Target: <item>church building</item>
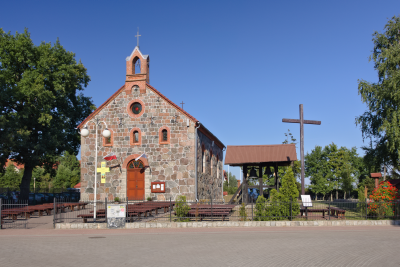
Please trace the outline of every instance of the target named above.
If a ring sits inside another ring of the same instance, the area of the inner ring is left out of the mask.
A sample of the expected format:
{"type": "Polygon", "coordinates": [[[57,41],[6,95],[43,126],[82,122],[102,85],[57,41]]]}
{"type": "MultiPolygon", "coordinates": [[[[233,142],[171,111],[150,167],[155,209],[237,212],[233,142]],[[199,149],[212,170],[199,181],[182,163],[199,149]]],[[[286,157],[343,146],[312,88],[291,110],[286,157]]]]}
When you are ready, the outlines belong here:
{"type": "Polygon", "coordinates": [[[115,196],[121,199],[142,200],[151,197],[152,200],[175,200],[178,195],[185,195],[188,200],[194,201],[198,199],[222,200],[223,168],[223,152],[225,148],[224,144],[201,123],[196,119],[170,100],[155,88],[150,85],[149,72],[150,59],[148,55],[143,55],[137,45],[131,54],[126,59],[126,77],[124,85],[119,89],[77,127],[81,130],[86,129],[90,131],[87,137],[81,136],[81,200],[94,199],[95,190],[96,186],[97,199],[105,199],[114,200],[115,196]],[[107,126],[112,135],[108,138],[103,137],[102,133],[107,126]],[[116,155],[116,159],[107,161],[102,158],[113,153],[116,155]],[[97,167],[96,164],[96,139],[97,141],[97,167]],[[97,175],[97,186],[95,182],[95,175],[97,175]],[[96,123],[98,128],[96,138],[96,123]]]}

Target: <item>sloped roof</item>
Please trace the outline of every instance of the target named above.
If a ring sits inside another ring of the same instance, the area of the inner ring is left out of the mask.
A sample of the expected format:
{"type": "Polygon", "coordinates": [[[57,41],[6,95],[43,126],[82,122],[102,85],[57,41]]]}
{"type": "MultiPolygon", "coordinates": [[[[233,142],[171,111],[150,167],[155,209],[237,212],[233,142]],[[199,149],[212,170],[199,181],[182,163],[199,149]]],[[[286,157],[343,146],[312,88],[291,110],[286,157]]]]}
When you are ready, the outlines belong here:
{"type": "Polygon", "coordinates": [[[375,178],[382,177],[382,174],[380,173],[371,173],[371,178],[375,178]]]}
{"type": "Polygon", "coordinates": [[[225,165],[236,166],[241,166],[245,164],[275,163],[280,163],[280,165],[288,165],[292,162],[297,160],[296,148],[295,144],[280,144],[276,145],[259,145],[237,146],[227,146],[226,153],[225,161],[225,165]]]}
{"type": "MultiPolygon", "coordinates": [[[[173,102],[152,86],[146,82],[146,86],[155,93],[175,108],[186,116],[195,123],[199,123],[199,121],[187,112],[173,102]]],[[[118,96],[124,89],[125,85],[124,85],[119,89],[109,98],[101,105],[91,114],[76,127],[80,128],[85,125],[85,123],[91,119],[101,111],[104,107],[118,96]]],[[[199,130],[204,134],[211,140],[215,141],[215,142],[221,149],[225,147],[225,145],[214,135],[202,124],[201,123],[199,130]]]]}

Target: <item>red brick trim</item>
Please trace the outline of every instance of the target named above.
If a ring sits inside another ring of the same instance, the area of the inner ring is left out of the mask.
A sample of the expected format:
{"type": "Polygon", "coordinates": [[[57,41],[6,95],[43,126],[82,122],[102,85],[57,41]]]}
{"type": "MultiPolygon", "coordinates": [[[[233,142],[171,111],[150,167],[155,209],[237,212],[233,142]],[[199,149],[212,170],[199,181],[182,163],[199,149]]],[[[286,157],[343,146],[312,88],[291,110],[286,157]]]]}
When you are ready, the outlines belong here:
{"type": "Polygon", "coordinates": [[[137,145],[141,145],[142,141],[141,135],[141,130],[138,128],[133,128],[130,132],[130,145],[134,146],[137,145]],[[134,142],[135,138],[134,137],[134,132],[137,131],[138,131],[139,136],[138,141],[137,143],[134,142]]]}
{"type": "Polygon", "coordinates": [[[159,144],[170,144],[170,128],[167,126],[162,126],[159,130],[159,144]],[[162,132],[165,128],[167,131],[168,139],[167,141],[163,141],[162,136],[163,138],[162,133],[162,132]]]}
{"type": "MultiPolygon", "coordinates": [[[[127,169],[128,163],[133,160],[134,160],[142,154],[132,154],[128,156],[124,159],[124,161],[122,165],[122,169],[127,169]]],[[[145,166],[149,166],[148,161],[148,160],[144,158],[140,158],[141,162],[142,161],[145,166]]]]}
{"type": "Polygon", "coordinates": [[[130,101],[127,106],[127,111],[129,116],[133,118],[137,118],[143,115],[143,114],[145,110],[145,106],[144,102],[139,99],[135,99],[131,101],[130,101]],[[142,106],[142,111],[138,114],[134,114],[131,109],[131,106],[135,103],[137,102],[140,103],[142,106]]]}
{"type": "Polygon", "coordinates": [[[103,141],[103,146],[106,147],[112,147],[113,145],[113,141],[114,137],[113,134],[113,130],[111,129],[107,129],[111,132],[110,141],[111,139],[111,143],[107,144],[106,142],[106,138],[104,137],[102,137],[103,141]]]}

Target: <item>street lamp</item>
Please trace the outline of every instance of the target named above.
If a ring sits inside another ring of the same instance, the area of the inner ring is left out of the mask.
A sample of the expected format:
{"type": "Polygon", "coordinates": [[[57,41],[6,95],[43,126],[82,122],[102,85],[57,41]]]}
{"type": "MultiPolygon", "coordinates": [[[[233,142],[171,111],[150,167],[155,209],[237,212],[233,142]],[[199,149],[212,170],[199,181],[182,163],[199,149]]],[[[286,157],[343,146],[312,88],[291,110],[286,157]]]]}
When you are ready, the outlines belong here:
{"type": "Polygon", "coordinates": [[[96,119],[96,121],[92,120],[88,121],[80,132],[80,133],[82,137],[87,137],[89,134],[89,130],[87,129],[87,125],[90,121],[91,122],[95,124],[95,133],[96,131],[95,140],[95,176],[94,195],[94,217],[93,215],[94,222],[96,221],[97,209],[97,205],[96,207],[97,201],[97,155],[98,153],[97,149],[98,145],[97,136],[98,125],[99,125],[104,122],[106,128],[103,130],[102,134],[105,138],[109,138],[111,135],[111,133],[108,129],[106,122],[96,119]]]}

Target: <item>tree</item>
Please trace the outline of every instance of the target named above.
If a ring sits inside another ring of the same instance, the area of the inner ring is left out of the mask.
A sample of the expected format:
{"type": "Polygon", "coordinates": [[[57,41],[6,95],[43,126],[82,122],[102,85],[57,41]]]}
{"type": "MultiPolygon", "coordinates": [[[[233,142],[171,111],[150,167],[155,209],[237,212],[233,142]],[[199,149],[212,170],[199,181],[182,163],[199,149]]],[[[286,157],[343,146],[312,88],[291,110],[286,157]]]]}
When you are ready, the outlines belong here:
{"type": "Polygon", "coordinates": [[[223,186],[224,188],[223,190],[227,192],[229,193],[227,194],[234,194],[237,190],[237,181],[236,176],[229,172],[228,175],[229,183],[228,185],[228,181],[225,181],[223,186]]]}
{"type": "Polygon", "coordinates": [[[7,188],[14,189],[18,188],[19,185],[22,178],[22,176],[23,170],[21,169],[18,171],[14,165],[10,162],[6,168],[4,173],[0,175],[0,187],[3,188],[7,188]]]}
{"type": "Polygon", "coordinates": [[[4,164],[9,157],[20,164],[24,164],[25,168],[20,186],[20,199],[27,199],[33,170],[37,166],[42,166],[47,169],[51,169],[61,154],[65,151],[77,154],[80,143],[80,138],[75,128],[78,124],[92,112],[94,108],[90,98],[83,96],[83,88],[87,86],[90,79],[85,68],[81,62],[77,63],[74,54],[65,50],[57,39],[55,45],[43,42],[37,46],[33,43],[26,28],[23,34],[16,33],[14,36],[0,29],[0,140],[0,164],[4,164]]]}
{"type": "Polygon", "coordinates": [[[356,125],[360,125],[362,133],[363,139],[370,139],[373,144],[373,147],[364,147],[367,157],[375,159],[377,165],[391,165],[395,173],[399,170],[400,148],[400,99],[399,97],[400,91],[400,18],[395,16],[385,25],[385,33],[374,32],[373,36],[374,48],[373,52],[369,59],[374,61],[374,68],[378,74],[378,81],[374,84],[363,80],[358,80],[358,91],[361,96],[362,101],[367,104],[368,110],[360,116],[356,118],[356,125]]]}

